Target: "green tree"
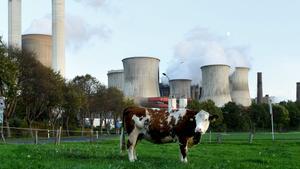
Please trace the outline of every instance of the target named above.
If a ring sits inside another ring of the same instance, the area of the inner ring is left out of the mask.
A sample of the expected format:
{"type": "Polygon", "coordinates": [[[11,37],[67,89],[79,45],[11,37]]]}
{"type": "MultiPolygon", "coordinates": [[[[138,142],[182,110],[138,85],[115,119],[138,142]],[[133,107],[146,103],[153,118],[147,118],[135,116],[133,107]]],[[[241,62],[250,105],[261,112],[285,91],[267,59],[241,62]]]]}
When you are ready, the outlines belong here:
{"type": "Polygon", "coordinates": [[[86,105],[83,105],[80,111],[79,115],[81,120],[80,121],[81,129],[83,132],[85,123],[85,118],[89,118],[90,120],[90,126],[93,127],[92,123],[95,117],[96,105],[97,104],[96,99],[96,94],[100,87],[101,89],[103,85],[101,85],[97,79],[88,74],[87,74],[83,76],[76,76],[72,81],[73,84],[78,88],[83,91],[84,94],[87,99],[86,105]]]}
{"type": "Polygon", "coordinates": [[[62,104],[63,98],[63,91],[64,79],[60,75],[49,68],[47,68],[34,58],[34,54],[30,52],[26,51],[22,51],[22,56],[19,60],[20,72],[19,81],[21,90],[20,99],[24,106],[25,110],[25,118],[28,125],[31,129],[34,122],[42,117],[42,115],[47,116],[51,119],[51,116],[55,117],[60,116],[62,112],[60,108],[62,104]]]}
{"type": "Polygon", "coordinates": [[[274,124],[276,128],[280,131],[283,131],[283,129],[288,127],[289,121],[290,121],[289,114],[288,110],[283,106],[278,104],[273,104],[273,114],[274,124]]]}
{"type": "Polygon", "coordinates": [[[19,74],[19,70],[18,65],[15,58],[22,54],[20,50],[15,48],[9,49],[6,46],[2,41],[1,36],[0,38],[0,96],[4,96],[6,104],[6,108],[4,114],[4,123],[6,124],[8,137],[12,136],[11,135],[9,121],[15,111],[17,103],[18,83],[17,78],[19,74]]]}
{"type": "Polygon", "coordinates": [[[260,104],[252,103],[252,104],[249,109],[249,114],[251,119],[252,125],[253,128],[252,128],[254,132],[258,129],[269,129],[270,127],[270,116],[268,108],[268,105],[264,104],[260,104]]]}
{"type": "Polygon", "coordinates": [[[228,130],[235,131],[248,131],[250,128],[250,119],[248,111],[242,106],[237,104],[233,102],[228,102],[230,103],[225,104],[223,108],[222,108],[224,119],[224,121],[226,125],[228,130]]]}
{"type": "Polygon", "coordinates": [[[73,130],[74,129],[76,128],[77,120],[77,116],[84,105],[86,105],[87,100],[82,90],[78,88],[73,83],[69,82],[64,87],[64,101],[63,106],[64,112],[62,115],[64,129],[65,127],[69,136],[70,135],[69,132],[70,126],[73,130]]]}
{"type": "Polygon", "coordinates": [[[300,129],[300,104],[296,102],[289,101],[287,102],[280,102],[280,105],[284,106],[287,110],[288,110],[289,114],[290,121],[289,126],[291,129],[296,129],[294,130],[300,129]]]}

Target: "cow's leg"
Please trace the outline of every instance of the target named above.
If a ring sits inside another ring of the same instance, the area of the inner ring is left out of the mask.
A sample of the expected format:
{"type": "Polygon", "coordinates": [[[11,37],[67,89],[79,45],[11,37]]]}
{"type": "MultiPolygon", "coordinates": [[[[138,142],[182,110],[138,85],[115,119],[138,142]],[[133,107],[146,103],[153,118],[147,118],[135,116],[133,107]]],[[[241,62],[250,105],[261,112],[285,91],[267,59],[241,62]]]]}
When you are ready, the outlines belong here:
{"type": "Polygon", "coordinates": [[[182,138],[180,139],[179,140],[180,152],[180,156],[181,162],[185,162],[186,164],[187,160],[187,153],[188,149],[187,144],[187,140],[186,138],[182,138]]]}
{"type": "Polygon", "coordinates": [[[137,142],[138,137],[140,133],[139,128],[138,130],[136,126],[131,133],[129,135],[127,144],[128,152],[129,161],[134,162],[136,159],[135,151],[135,147],[137,142]]]}

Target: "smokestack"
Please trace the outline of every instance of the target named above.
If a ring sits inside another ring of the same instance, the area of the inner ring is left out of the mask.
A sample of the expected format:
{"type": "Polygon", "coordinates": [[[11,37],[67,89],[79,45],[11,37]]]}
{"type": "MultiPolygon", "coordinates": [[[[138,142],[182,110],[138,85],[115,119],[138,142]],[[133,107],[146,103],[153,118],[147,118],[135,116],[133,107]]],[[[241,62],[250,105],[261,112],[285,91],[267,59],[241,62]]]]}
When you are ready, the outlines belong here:
{"type": "Polygon", "coordinates": [[[258,104],[262,103],[263,95],[262,80],[262,72],[258,72],[257,75],[257,103],[260,103],[258,104]]]}
{"type": "Polygon", "coordinates": [[[12,47],[21,48],[21,7],[22,3],[21,0],[8,0],[8,43],[9,47],[12,47]]]}
{"type": "Polygon", "coordinates": [[[296,87],[297,85],[297,88],[296,91],[297,89],[296,94],[296,101],[299,102],[300,102],[300,82],[297,82],[296,87]]]}
{"type": "Polygon", "coordinates": [[[65,74],[65,44],[64,25],[64,8],[65,4],[64,0],[52,0],[52,35],[53,39],[52,52],[53,55],[52,60],[52,67],[54,71],[60,72],[60,73],[64,78],[65,74]]]}

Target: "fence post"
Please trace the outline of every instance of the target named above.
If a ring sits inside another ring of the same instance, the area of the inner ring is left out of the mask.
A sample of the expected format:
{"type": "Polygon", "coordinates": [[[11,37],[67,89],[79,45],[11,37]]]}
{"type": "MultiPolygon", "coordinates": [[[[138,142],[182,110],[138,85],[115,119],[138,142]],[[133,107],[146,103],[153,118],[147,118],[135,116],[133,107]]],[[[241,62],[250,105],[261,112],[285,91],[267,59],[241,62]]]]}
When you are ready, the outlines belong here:
{"type": "Polygon", "coordinates": [[[99,138],[99,134],[97,129],[96,134],[97,141],[99,138]]]}
{"type": "Polygon", "coordinates": [[[49,140],[50,138],[50,130],[48,129],[47,132],[47,136],[49,140]]]}
{"type": "Polygon", "coordinates": [[[217,139],[217,143],[220,144],[222,143],[222,135],[219,133],[218,132],[217,139]]]}
{"type": "Polygon", "coordinates": [[[62,128],[60,125],[59,133],[58,144],[60,144],[61,140],[61,136],[62,128]]]}
{"type": "Polygon", "coordinates": [[[254,135],[251,131],[249,134],[249,143],[252,144],[254,136],[254,135]]]}
{"type": "Polygon", "coordinates": [[[211,143],[211,131],[210,129],[209,138],[209,143],[211,143]]]}
{"type": "Polygon", "coordinates": [[[35,144],[38,144],[38,130],[35,130],[35,144]]]}
{"type": "Polygon", "coordinates": [[[90,134],[90,141],[92,144],[93,140],[93,129],[91,127],[90,134]]]}

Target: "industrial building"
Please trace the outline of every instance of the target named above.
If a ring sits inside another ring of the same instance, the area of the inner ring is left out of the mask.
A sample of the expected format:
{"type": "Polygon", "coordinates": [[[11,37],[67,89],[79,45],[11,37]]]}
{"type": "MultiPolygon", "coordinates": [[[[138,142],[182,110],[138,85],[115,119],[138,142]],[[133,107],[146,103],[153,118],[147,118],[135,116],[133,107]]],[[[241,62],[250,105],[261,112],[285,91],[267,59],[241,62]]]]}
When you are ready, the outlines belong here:
{"type": "Polygon", "coordinates": [[[248,76],[249,68],[245,67],[236,67],[234,72],[230,77],[230,93],[232,101],[236,103],[247,107],[251,105],[251,100],[249,91],[248,80],[248,76]]]}
{"type": "Polygon", "coordinates": [[[124,72],[124,95],[130,98],[134,99],[134,101],[138,104],[142,104],[145,100],[146,98],[151,97],[160,97],[159,86],[159,64],[160,60],[156,58],[152,57],[141,56],[139,57],[132,57],[126,58],[122,60],[123,64],[124,72]]]}
{"type": "Polygon", "coordinates": [[[173,79],[169,81],[170,91],[170,96],[176,98],[190,98],[191,96],[191,79],[173,79]]]}
{"type": "Polygon", "coordinates": [[[300,82],[297,82],[296,85],[296,101],[299,102],[300,102],[300,82]]]}
{"type": "Polygon", "coordinates": [[[65,29],[64,25],[65,25],[64,21],[65,9],[65,0],[52,0],[52,35],[53,39],[52,52],[52,69],[57,72],[61,72],[60,73],[64,78],[65,74],[65,32],[64,34],[65,29]]]}
{"type": "Polygon", "coordinates": [[[257,75],[257,97],[256,99],[257,103],[260,103],[258,104],[262,103],[263,97],[263,93],[262,78],[262,72],[258,72],[257,75]]]}
{"type": "Polygon", "coordinates": [[[22,26],[21,17],[22,9],[21,11],[22,1],[20,0],[8,0],[8,43],[9,47],[12,47],[21,48],[21,30],[22,26]]]}
{"type": "Polygon", "coordinates": [[[25,41],[24,43],[21,34],[21,30],[22,24],[21,20],[22,2],[21,0],[8,0],[8,46],[13,47],[22,48],[22,44],[26,44],[25,49],[29,50],[34,48],[33,52],[37,53],[38,59],[40,61],[45,65],[49,67],[49,60],[51,60],[51,67],[54,71],[59,72],[63,76],[65,76],[65,35],[64,31],[65,31],[64,25],[65,25],[64,21],[65,9],[65,0],[52,0],[52,33],[51,58],[49,55],[48,47],[40,43],[48,43],[45,36],[42,38],[32,34],[30,39],[28,35],[25,35],[25,41]],[[42,51],[45,47],[46,51],[42,51]],[[45,57],[42,55],[46,53],[45,57]],[[33,46],[37,44],[39,46],[33,46]]]}
{"type": "Polygon", "coordinates": [[[23,49],[34,53],[37,60],[41,62],[44,66],[51,68],[52,64],[52,38],[50,35],[40,34],[25,34],[27,35],[22,35],[22,47],[23,49]]]}
{"type": "Polygon", "coordinates": [[[216,106],[221,107],[225,104],[231,101],[230,91],[229,84],[229,76],[230,66],[221,64],[216,64],[214,65],[209,65],[203,66],[201,67],[202,73],[202,94],[200,100],[201,101],[211,100],[215,102],[216,106]]]}
{"type": "Polygon", "coordinates": [[[191,99],[198,100],[200,99],[202,89],[198,84],[196,85],[192,85],[191,88],[191,99]]]}
{"type": "Polygon", "coordinates": [[[107,75],[108,79],[108,87],[115,87],[121,91],[123,91],[124,85],[124,71],[122,70],[110,70],[112,71],[108,71],[107,75]]]}

